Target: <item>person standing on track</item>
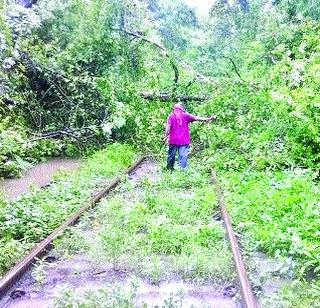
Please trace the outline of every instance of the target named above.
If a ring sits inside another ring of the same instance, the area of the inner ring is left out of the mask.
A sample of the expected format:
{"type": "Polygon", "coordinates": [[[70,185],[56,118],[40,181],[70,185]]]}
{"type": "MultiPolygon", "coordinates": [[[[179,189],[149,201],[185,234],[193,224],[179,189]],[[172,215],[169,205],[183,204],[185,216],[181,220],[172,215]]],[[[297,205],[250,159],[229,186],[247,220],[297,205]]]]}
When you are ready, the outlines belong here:
{"type": "Polygon", "coordinates": [[[168,116],[167,123],[165,131],[165,139],[168,140],[169,147],[168,151],[167,164],[167,169],[172,170],[174,169],[175,157],[177,150],[178,152],[178,162],[181,168],[187,168],[188,150],[190,142],[189,123],[195,121],[202,121],[208,123],[216,119],[215,115],[208,117],[203,117],[197,116],[187,113],[185,113],[182,104],[176,103],[173,107],[173,112],[168,116]]]}

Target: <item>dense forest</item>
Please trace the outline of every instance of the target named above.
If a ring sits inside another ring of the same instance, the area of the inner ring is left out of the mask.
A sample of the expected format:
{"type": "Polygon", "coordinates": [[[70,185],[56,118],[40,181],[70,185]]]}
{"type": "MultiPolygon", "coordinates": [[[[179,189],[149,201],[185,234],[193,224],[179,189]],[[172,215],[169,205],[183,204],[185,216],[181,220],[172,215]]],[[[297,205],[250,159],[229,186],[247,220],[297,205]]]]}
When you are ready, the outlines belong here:
{"type": "MultiPolygon", "coordinates": [[[[205,166],[215,168],[221,177],[236,230],[244,234],[243,245],[249,250],[259,249],[283,261],[282,274],[292,277],[295,283],[273,301],[284,303],[282,307],[312,307],[320,297],[319,183],[320,149],[319,125],[320,111],[320,2],[316,0],[214,0],[206,15],[199,14],[196,9],[179,0],[51,0],[25,1],[3,0],[0,5],[0,177],[15,177],[32,164],[45,158],[55,156],[78,156],[102,148],[108,143],[125,142],[144,152],[164,153],[163,137],[165,122],[174,102],[181,101],[189,112],[201,115],[217,114],[218,120],[212,125],[194,124],[191,129],[193,150],[205,166]]],[[[0,222],[5,219],[0,207],[0,222]]]]}
{"type": "Polygon", "coordinates": [[[112,140],[123,140],[137,144],[153,151],[158,149],[166,116],[174,100],[185,100],[189,112],[207,113],[216,112],[219,116],[219,124],[212,129],[197,127],[194,132],[200,148],[209,148],[208,155],[213,158],[223,156],[224,165],[230,168],[292,168],[296,167],[317,169],[319,158],[318,109],[319,85],[318,66],[319,8],[316,2],[311,1],[241,1],[237,2],[215,1],[206,19],[199,17],[194,9],[179,1],[42,1],[21,5],[8,1],[1,6],[1,89],[1,175],[14,176],[30,161],[52,155],[73,155],[89,146],[98,146],[112,140]]]}

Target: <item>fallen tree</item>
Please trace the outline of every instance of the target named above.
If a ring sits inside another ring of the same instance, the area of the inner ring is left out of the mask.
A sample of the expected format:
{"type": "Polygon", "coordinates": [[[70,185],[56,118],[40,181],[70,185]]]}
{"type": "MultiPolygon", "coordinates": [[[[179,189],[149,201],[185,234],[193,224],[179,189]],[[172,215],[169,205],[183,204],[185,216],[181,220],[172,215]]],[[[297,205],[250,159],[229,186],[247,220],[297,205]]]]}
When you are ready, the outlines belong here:
{"type": "Polygon", "coordinates": [[[175,96],[167,92],[140,92],[140,96],[144,99],[150,100],[169,101],[179,101],[183,102],[190,101],[204,101],[209,99],[209,97],[205,95],[175,95],[175,96]]]}
{"type": "MultiPolygon", "coordinates": [[[[203,82],[209,83],[213,85],[216,85],[216,81],[211,78],[200,73],[196,70],[187,62],[179,57],[175,56],[174,57],[175,60],[180,63],[180,65],[186,69],[190,72],[194,74],[194,75],[198,81],[203,82]]],[[[119,29],[112,29],[115,30],[122,31],[128,35],[129,35],[135,38],[138,38],[148,43],[153,45],[162,51],[164,55],[168,58],[170,58],[170,52],[164,47],[160,44],[151,40],[144,36],[143,36],[136,32],[133,32],[127,29],[123,28],[119,29]]],[[[177,83],[178,79],[177,68],[174,64],[173,61],[170,61],[175,73],[175,83],[177,83]]]]}
{"type": "Polygon", "coordinates": [[[38,141],[44,139],[48,139],[53,138],[53,139],[65,136],[68,137],[76,139],[78,142],[83,143],[84,141],[80,139],[80,136],[76,136],[74,131],[68,130],[57,130],[59,131],[46,132],[42,133],[37,137],[33,139],[29,140],[29,142],[33,142],[38,141]]]}

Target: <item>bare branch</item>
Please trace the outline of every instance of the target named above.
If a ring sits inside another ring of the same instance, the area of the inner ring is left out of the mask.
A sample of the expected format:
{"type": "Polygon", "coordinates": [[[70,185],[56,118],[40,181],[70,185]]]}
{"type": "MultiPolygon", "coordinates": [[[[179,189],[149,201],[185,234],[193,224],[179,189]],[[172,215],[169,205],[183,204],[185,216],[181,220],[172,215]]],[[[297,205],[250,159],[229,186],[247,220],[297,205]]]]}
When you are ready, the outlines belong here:
{"type": "Polygon", "coordinates": [[[83,142],[80,138],[76,136],[72,133],[65,131],[59,130],[61,131],[56,131],[45,133],[44,133],[40,136],[36,138],[27,141],[29,142],[40,141],[38,140],[54,138],[63,136],[67,136],[75,139],[81,143],[83,143],[83,142]]]}
{"type": "Polygon", "coordinates": [[[225,58],[229,60],[232,64],[235,72],[240,79],[241,81],[245,82],[245,79],[244,81],[240,74],[235,63],[232,58],[226,56],[222,56],[225,58]]]}

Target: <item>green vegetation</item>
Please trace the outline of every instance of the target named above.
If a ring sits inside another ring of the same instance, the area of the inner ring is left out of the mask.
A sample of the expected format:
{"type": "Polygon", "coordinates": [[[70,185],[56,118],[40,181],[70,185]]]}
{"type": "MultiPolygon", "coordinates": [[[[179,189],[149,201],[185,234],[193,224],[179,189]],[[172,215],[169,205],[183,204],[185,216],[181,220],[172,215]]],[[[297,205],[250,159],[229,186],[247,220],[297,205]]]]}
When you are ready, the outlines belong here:
{"type": "Polygon", "coordinates": [[[111,262],[115,270],[130,268],[138,275],[145,277],[151,282],[156,284],[173,276],[204,283],[209,281],[218,285],[223,282],[227,282],[232,278],[232,263],[227,241],[224,237],[224,230],[221,224],[213,221],[212,216],[216,202],[214,191],[205,169],[191,168],[187,171],[173,173],[163,172],[155,182],[151,181],[147,178],[143,178],[137,185],[126,182],[114,192],[113,196],[102,201],[97,209],[91,215],[91,227],[86,218],[66,236],[56,241],[56,248],[64,254],[68,255],[73,252],[88,251],[93,257],[105,262],[111,262]],[[94,245],[91,234],[87,240],[84,231],[92,228],[98,234],[94,245]]]}
{"type": "Polygon", "coordinates": [[[126,190],[121,197],[117,196],[101,204],[97,213],[97,219],[101,221],[101,231],[99,231],[97,248],[100,252],[92,254],[106,256],[107,260],[111,260],[117,268],[129,263],[148,277],[154,284],[166,278],[173,272],[185,279],[211,280],[213,282],[229,281],[230,277],[231,256],[228,250],[228,245],[224,238],[224,231],[221,225],[212,221],[213,206],[215,202],[215,196],[207,175],[199,170],[190,168],[186,173],[162,173],[158,182],[152,183],[145,181],[142,186],[143,194],[139,197],[134,189],[131,194],[126,190]]]}
{"type": "MultiPolygon", "coordinates": [[[[242,234],[245,249],[249,253],[259,249],[289,265],[288,273],[297,280],[296,285],[279,293],[278,304],[300,307],[310,290],[317,290],[319,283],[319,211],[318,207],[320,151],[319,125],[320,69],[320,14],[318,1],[294,0],[264,1],[260,0],[214,1],[207,17],[200,16],[182,1],[149,0],[131,1],[39,0],[33,9],[25,9],[9,0],[0,6],[0,176],[14,176],[33,163],[46,157],[60,155],[78,155],[92,148],[102,148],[106,142],[125,141],[149,152],[164,152],[161,141],[166,118],[173,102],[183,95],[209,97],[204,101],[187,100],[185,104],[189,112],[200,114],[217,114],[219,120],[213,125],[192,124],[194,150],[202,150],[197,162],[215,168],[222,180],[235,228],[242,234]],[[141,93],[158,94],[163,91],[170,97],[168,101],[141,98],[141,93]]],[[[57,207],[48,202],[47,212],[43,215],[42,202],[23,200],[9,207],[3,204],[0,209],[1,235],[1,268],[7,268],[8,251],[14,256],[19,255],[28,247],[28,243],[21,242],[22,234],[32,242],[38,239],[60,220],[56,216],[57,207]],[[16,213],[26,218],[16,224],[16,213]],[[34,214],[29,226],[30,212],[31,203],[34,214]],[[49,222],[41,230],[38,224],[44,221],[49,222]]],[[[202,242],[200,231],[188,221],[187,215],[176,230],[171,226],[160,231],[154,222],[153,250],[173,254],[183,252],[184,247],[175,243],[171,233],[179,234],[179,242],[202,242]]],[[[86,197],[70,182],[62,187],[59,199],[75,191],[76,198],[86,197]]],[[[58,210],[65,213],[78,205],[76,200],[58,210]]],[[[314,291],[309,301],[319,302],[319,292],[314,291]]],[[[41,200],[46,200],[50,190],[38,193],[41,200]]],[[[166,204],[166,198],[160,194],[155,201],[166,204]]],[[[121,238],[120,229],[109,235],[121,238]]],[[[151,213],[145,224],[151,225],[151,213]]],[[[159,260],[155,260],[155,268],[160,268],[159,260]]],[[[210,228],[206,232],[215,236],[210,228]]],[[[140,203],[148,204],[147,198],[140,203]]],[[[122,255],[113,255],[115,260],[122,255]]]]}
{"type": "Polygon", "coordinates": [[[59,290],[58,295],[54,301],[53,306],[57,308],[70,307],[104,307],[114,307],[125,308],[134,307],[134,298],[136,294],[136,287],[133,282],[129,290],[123,288],[119,285],[107,285],[103,288],[96,290],[88,290],[84,292],[83,296],[79,297],[76,296],[74,290],[64,284],[59,290]]]}
{"type": "Polygon", "coordinates": [[[30,195],[24,196],[19,200],[9,203],[4,202],[0,204],[0,276],[24,254],[32,247],[62,223],[65,219],[88,201],[92,193],[105,185],[107,179],[129,166],[135,157],[135,153],[131,146],[117,144],[115,143],[102,150],[95,153],[88,160],[79,170],[72,172],[63,172],[58,175],[56,180],[47,188],[34,190],[30,195]]]}
{"type": "MultiPolygon", "coordinates": [[[[53,306],[57,308],[70,307],[102,307],[127,308],[132,308],[137,307],[137,303],[136,299],[137,293],[137,286],[133,280],[129,288],[125,289],[119,284],[115,284],[107,285],[103,288],[92,290],[86,290],[82,296],[77,296],[74,290],[67,286],[62,286],[59,290],[58,296],[54,300],[53,306]]],[[[184,294],[179,292],[176,294],[172,294],[166,298],[161,306],[163,308],[182,308],[184,303],[183,300],[184,294]]],[[[145,304],[139,303],[139,306],[144,307],[149,307],[145,304]]]]}
{"type": "Polygon", "coordinates": [[[226,189],[227,202],[236,227],[239,232],[244,233],[249,246],[275,256],[282,257],[283,262],[290,265],[287,271],[294,270],[300,276],[314,277],[318,275],[320,268],[319,258],[320,248],[318,240],[319,234],[319,223],[318,219],[319,211],[318,205],[319,195],[319,188],[312,181],[312,174],[298,170],[294,172],[281,172],[273,173],[258,172],[242,173],[228,172],[223,175],[223,185],[226,189]]]}
{"type": "MultiPolygon", "coordinates": [[[[109,196],[102,200],[97,208],[82,219],[75,228],[70,228],[69,233],[55,241],[55,249],[60,255],[73,257],[78,253],[87,253],[87,260],[95,260],[112,278],[103,289],[88,288],[85,294],[72,289],[67,283],[58,293],[54,300],[54,307],[60,307],[72,302],[75,306],[123,307],[131,307],[144,306],[143,297],[139,297],[139,287],[146,284],[149,286],[184,281],[186,285],[222,287],[235,279],[231,255],[222,224],[212,219],[212,214],[218,210],[214,189],[206,169],[192,162],[189,170],[173,172],[152,170],[153,180],[147,177],[132,181],[126,180],[109,196]],[[117,281],[118,273],[127,273],[126,278],[117,281]],[[133,288],[127,288],[131,281],[133,288]]],[[[183,294],[173,294],[164,300],[163,307],[182,307],[183,294]]]]}
{"type": "Polygon", "coordinates": [[[246,55],[243,77],[245,82],[235,83],[227,80],[217,89],[214,101],[206,103],[200,110],[215,110],[220,116],[220,123],[213,129],[206,129],[200,136],[212,150],[207,152],[211,160],[219,162],[218,168],[239,170],[248,167],[257,170],[303,167],[318,170],[319,147],[318,128],[319,110],[318,106],[319,90],[319,78],[315,76],[319,63],[319,51],[316,42],[320,32],[318,23],[310,20],[306,20],[289,28],[283,25],[272,40],[277,42],[270,42],[271,38],[265,38],[252,42],[241,51],[246,55]],[[260,60],[270,56],[275,62],[270,63],[260,60]]]}
{"type": "Polygon", "coordinates": [[[320,287],[319,282],[307,283],[308,282],[295,281],[291,286],[287,286],[280,290],[279,294],[274,295],[269,298],[262,299],[261,302],[264,307],[278,308],[279,307],[287,308],[296,307],[302,307],[313,308],[319,306],[319,295],[320,287]]]}

